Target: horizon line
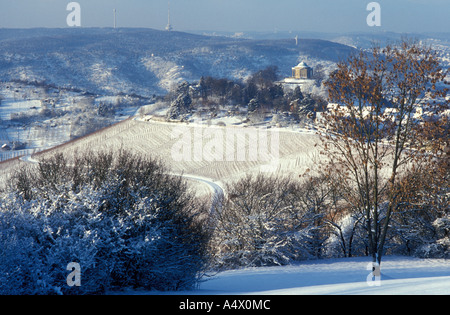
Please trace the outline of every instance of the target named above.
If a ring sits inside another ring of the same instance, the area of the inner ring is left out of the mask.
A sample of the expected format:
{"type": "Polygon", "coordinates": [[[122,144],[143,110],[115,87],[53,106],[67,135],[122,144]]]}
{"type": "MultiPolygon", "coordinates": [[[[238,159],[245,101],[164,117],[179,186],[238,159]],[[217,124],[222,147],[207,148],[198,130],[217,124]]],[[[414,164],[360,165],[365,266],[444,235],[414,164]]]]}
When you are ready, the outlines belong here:
{"type": "MultiPolygon", "coordinates": [[[[188,33],[197,32],[224,33],[231,34],[247,33],[268,34],[289,33],[293,35],[296,33],[319,34],[337,35],[350,34],[369,34],[373,35],[382,34],[388,34],[388,33],[401,35],[402,34],[418,34],[422,35],[431,34],[450,34],[450,30],[448,31],[405,32],[385,30],[370,31],[349,31],[339,32],[321,31],[299,30],[283,30],[271,31],[267,30],[265,31],[257,30],[235,31],[219,30],[209,29],[211,30],[203,29],[177,30],[175,29],[171,31],[174,32],[188,33]]],[[[76,27],[52,27],[39,26],[35,27],[0,27],[0,30],[35,30],[39,29],[48,30],[76,30],[99,29],[108,29],[112,30],[129,29],[144,29],[167,32],[167,30],[158,28],[141,26],[123,26],[114,28],[113,26],[94,26],[82,27],[84,26],[76,27]]]]}

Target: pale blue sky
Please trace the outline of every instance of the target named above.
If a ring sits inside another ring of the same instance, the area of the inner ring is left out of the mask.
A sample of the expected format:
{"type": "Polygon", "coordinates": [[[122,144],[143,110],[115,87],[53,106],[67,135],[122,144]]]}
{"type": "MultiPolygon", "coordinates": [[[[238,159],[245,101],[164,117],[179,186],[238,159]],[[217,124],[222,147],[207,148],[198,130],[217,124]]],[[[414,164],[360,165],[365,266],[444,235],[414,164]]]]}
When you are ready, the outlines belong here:
{"type": "MultiPolygon", "coordinates": [[[[376,30],[400,32],[450,32],[450,0],[381,0],[377,1],[381,6],[381,27],[371,29],[366,23],[366,18],[369,13],[365,8],[371,0],[171,0],[172,23],[175,30],[185,31],[192,30],[208,30],[237,32],[244,31],[286,31],[349,32],[372,31],[376,30]]],[[[81,19],[82,27],[108,27],[113,25],[113,8],[117,8],[117,22],[119,27],[148,27],[163,30],[167,23],[167,0],[77,0],[81,7],[81,19]]],[[[69,12],[65,9],[70,0],[0,0],[0,28],[61,27],[67,27],[66,18],[69,12]]]]}

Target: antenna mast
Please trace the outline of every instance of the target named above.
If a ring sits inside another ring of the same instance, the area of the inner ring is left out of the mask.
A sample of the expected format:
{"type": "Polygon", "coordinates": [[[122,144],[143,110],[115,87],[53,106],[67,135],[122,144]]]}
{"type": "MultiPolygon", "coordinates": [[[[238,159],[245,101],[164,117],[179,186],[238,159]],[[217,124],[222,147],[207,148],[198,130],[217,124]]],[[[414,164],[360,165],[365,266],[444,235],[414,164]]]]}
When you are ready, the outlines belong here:
{"type": "Polygon", "coordinates": [[[168,31],[172,31],[173,29],[172,25],[170,23],[170,0],[168,2],[168,23],[166,27],[167,32],[168,31]]]}
{"type": "Polygon", "coordinates": [[[114,17],[114,28],[115,30],[117,25],[116,22],[116,10],[114,7],[113,11],[114,17]]]}

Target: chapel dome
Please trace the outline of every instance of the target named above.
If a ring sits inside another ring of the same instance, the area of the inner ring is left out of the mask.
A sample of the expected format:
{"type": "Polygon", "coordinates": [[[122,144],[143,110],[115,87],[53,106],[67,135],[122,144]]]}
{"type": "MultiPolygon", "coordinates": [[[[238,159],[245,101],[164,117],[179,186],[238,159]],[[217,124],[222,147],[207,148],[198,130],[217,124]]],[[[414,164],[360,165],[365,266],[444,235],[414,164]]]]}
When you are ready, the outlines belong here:
{"type": "Polygon", "coordinates": [[[301,62],[297,65],[297,67],[302,68],[308,68],[309,66],[303,61],[301,62]]]}

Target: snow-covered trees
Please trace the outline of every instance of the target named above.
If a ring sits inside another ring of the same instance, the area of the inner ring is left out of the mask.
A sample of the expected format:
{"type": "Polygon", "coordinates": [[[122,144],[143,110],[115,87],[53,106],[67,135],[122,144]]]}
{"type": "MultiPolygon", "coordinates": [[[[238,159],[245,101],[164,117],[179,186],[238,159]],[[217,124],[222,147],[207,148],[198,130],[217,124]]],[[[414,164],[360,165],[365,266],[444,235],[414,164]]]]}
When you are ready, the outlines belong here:
{"type": "MultiPolygon", "coordinates": [[[[325,174],[307,172],[298,180],[287,177],[260,175],[254,176],[248,175],[226,186],[226,197],[219,203],[220,207],[213,214],[211,222],[215,222],[211,245],[215,256],[215,266],[219,269],[254,266],[283,265],[296,261],[308,259],[366,256],[370,253],[364,212],[357,208],[348,197],[348,187],[339,182],[340,177],[329,172],[325,174]]],[[[430,258],[443,258],[449,255],[450,225],[448,191],[448,167],[428,165],[428,168],[405,175],[397,188],[398,198],[406,198],[399,203],[399,208],[393,216],[385,246],[386,250],[389,254],[412,255],[430,258]]],[[[386,202],[380,205],[380,216],[384,215],[388,206],[386,202]]]]}
{"type": "Polygon", "coordinates": [[[97,110],[97,112],[98,116],[103,117],[114,117],[116,112],[116,111],[113,105],[107,103],[101,102],[98,107],[97,110]]]}
{"type": "Polygon", "coordinates": [[[189,90],[190,88],[189,83],[185,82],[177,88],[175,100],[171,103],[170,107],[167,113],[167,119],[178,119],[189,112],[191,108],[192,101],[189,90]]]}
{"type": "Polygon", "coordinates": [[[165,97],[165,102],[168,110],[166,115],[167,119],[184,119],[190,114],[210,114],[214,116],[219,107],[228,107],[229,114],[240,113],[246,111],[249,119],[258,122],[265,113],[274,112],[291,112],[296,120],[303,119],[314,119],[315,112],[321,109],[326,104],[321,96],[308,93],[302,94],[300,87],[293,90],[285,88],[277,80],[277,70],[275,66],[270,66],[265,69],[257,72],[245,79],[239,80],[233,80],[224,78],[202,77],[195,83],[182,82],[165,97]]]}
{"type": "Polygon", "coordinates": [[[345,192],[347,202],[353,206],[351,210],[364,214],[368,244],[368,250],[374,262],[380,264],[383,256],[388,248],[389,230],[395,215],[401,211],[405,202],[410,202],[415,199],[411,191],[399,191],[402,174],[414,168],[420,168],[432,157],[438,159],[448,158],[439,153],[441,147],[448,144],[448,120],[444,114],[450,108],[444,81],[449,71],[441,67],[437,53],[430,48],[418,43],[405,41],[397,45],[389,45],[381,49],[376,47],[369,52],[361,51],[344,62],[339,63],[336,71],[331,74],[326,86],[328,90],[330,103],[336,104],[335,108],[324,115],[327,123],[328,132],[321,134],[323,153],[329,160],[327,167],[330,172],[339,177],[341,185],[347,188],[345,192]],[[428,117],[416,118],[416,113],[422,108],[429,113],[428,117]],[[386,104],[396,111],[396,115],[388,114],[386,104]]]}
{"type": "Polygon", "coordinates": [[[221,204],[220,211],[214,212],[215,227],[212,246],[217,249],[216,254],[218,268],[227,268],[239,266],[283,265],[297,260],[319,258],[328,229],[324,219],[324,212],[320,208],[326,204],[321,201],[317,203],[308,201],[310,197],[305,194],[307,187],[292,179],[274,176],[270,177],[262,175],[254,176],[249,175],[230,185],[226,189],[228,196],[221,204]]]}
{"type": "Polygon", "coordinates": [[[0,294],[96,294],[117,288],[134,287],[162,290],[174,290],[190,288],[196,285],[207,263],[207,246],[208,238],[200,218],[202,210],[188,193],[184,181],[165,175],[165,168],[159,162],[136,156],[126,152],[118,154],[107,153],[91,154],[69,160],[60,155],[41,162],[37,168],[24,168],[12,179],[11,190],[3,195],[0,204],[0,294]],[[67,274],[66,267],[69,262],[78,262],[81,267],[81,287],[69,287],[66,282],[67,274]]]}
{"type": "Polygon", "coordinates": [[[391,234],[396,245],[395,249],[397,253],[429,258],[448,258],[450,255],[450,229],[449,178],[450,167],[448,159],[436,160],[430,162],[418,169],[413,169],[406,174],[398,188],[398,192],[401,197],[401,202],[399,206],[399,211],[394,215],[392,226],[393,230],[391,234]]]}
{"type": "Polygon", "coordinates": [[[84,136],[108,126],[112,124],[114,120],[115,110],[115,106],[104,102],[102,102],[97,106],[94,101],[94,97],[85,97],[76,101],[73,100],[74,104],[71,112],[70,129],[70,138],[72,139],[84,136]]]}
{"type": "Polygon", "coordinates": [[[254,99],[251,99],[247,106],[248,112],[248,113],[252,113],[260,109],[260,105],[258,100],[256,98],[252,98],[254,99]]]}

